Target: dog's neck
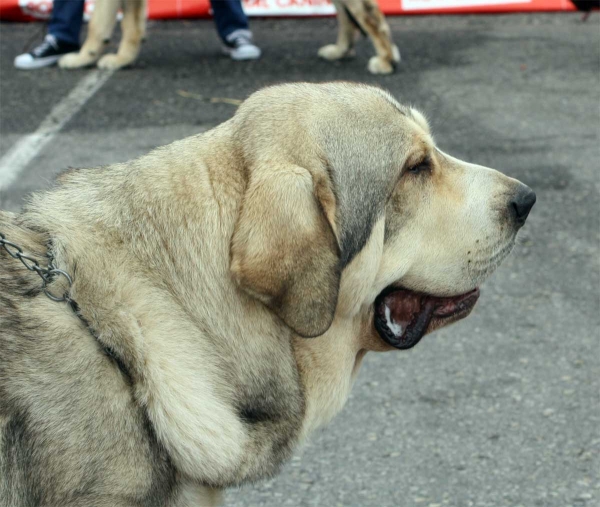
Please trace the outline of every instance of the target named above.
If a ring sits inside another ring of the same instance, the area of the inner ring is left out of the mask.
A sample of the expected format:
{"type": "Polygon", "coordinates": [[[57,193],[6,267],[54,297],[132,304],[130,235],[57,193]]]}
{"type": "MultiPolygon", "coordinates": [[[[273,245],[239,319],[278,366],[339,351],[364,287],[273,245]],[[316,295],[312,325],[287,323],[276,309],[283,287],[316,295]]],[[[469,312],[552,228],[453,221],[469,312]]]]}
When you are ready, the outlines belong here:
{"type": "Polygon", "coordinates": [[[35,200],[26,215],[28,221],[50,232],[54,240],[56,264],[74,275],[72,296],[79,304],[82,315],[96,331],[99,340],[121,358],[132,373],[134,398],[143,406],[176,466],[185,474],[208,483],[225,486],[273,473],[290,454],[299,439],[329,420],[342,408],[350,389],[357,351],[343,345],[344,332],[350,332],[350,321],[332,326],[337,332],[311,340],[291,337],[291,332],[267,307],[237,289],[229,273],[229,248],[246,181],[226,123],[202,136],[156,150],[140,160],[99,171],[66,174],[56,192],[65,193],[71,209],[55,209],[51,193],[35,200]],[[169,167],[169,161],[177,157],[192,162],[169,167]],[[94,206],[78,196],[96,196],[94,206]]]}

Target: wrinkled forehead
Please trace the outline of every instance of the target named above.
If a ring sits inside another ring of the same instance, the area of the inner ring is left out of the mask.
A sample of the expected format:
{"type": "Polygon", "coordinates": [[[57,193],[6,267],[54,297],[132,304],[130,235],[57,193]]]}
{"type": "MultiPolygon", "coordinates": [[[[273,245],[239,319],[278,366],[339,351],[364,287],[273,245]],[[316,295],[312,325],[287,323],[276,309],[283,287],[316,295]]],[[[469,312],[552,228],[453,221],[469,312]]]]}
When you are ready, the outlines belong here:
{"type": "Polygon", "coordinates": [[[325,123],[320,133],[320,143],[324,150],[337,201],[337,224],[339,233],[343,268],[364,247],[378,218],[382,215],[387,200],[399,178],[405,162],[417,152],[424,152],[431,143],[427,122],[419,112],[400,104],[385,91],[371,88],[368,100],[358,104],[354,102],[337,115],[333,125],[325,123]]]}

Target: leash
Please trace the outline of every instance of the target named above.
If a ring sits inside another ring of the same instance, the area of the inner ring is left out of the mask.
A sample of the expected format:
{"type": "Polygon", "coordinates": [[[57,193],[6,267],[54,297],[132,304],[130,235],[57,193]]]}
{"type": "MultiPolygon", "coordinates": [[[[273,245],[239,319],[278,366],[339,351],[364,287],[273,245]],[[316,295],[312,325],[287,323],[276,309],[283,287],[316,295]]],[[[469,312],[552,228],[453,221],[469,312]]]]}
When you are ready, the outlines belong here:
{"type": "Polygon", "coordinates": [[[133,384],[133,378],[124,361],[114,352],[112,348],[101,342],[98,335],[87,320],[81,315],[79,306],[76,301],[71,298],[70,294],[73,282],[72,277],[66,272],[56,267],[54,263],[54,259],[49,249],[46,255],[48,263],[46,268],[42,267],[39,263],[33,256],[26,254],[20,246],[6,239],[5,233],[0,232],[0,246],[7,252],[9,256],[20,261],[26,269],[37,274],[42,280],[42,291],[51,300],[57,302],[66,302],[69,306],[75,315],[85,326],[93,337],[98,343],[104,354],[114,361],[119,369],[127,378],[130,384],[133,384]],[[56,296],[49,291],[48,284],[52,282],[57,277],[64,277],[68,283],[68,287],[61,296],[56,296]]]}

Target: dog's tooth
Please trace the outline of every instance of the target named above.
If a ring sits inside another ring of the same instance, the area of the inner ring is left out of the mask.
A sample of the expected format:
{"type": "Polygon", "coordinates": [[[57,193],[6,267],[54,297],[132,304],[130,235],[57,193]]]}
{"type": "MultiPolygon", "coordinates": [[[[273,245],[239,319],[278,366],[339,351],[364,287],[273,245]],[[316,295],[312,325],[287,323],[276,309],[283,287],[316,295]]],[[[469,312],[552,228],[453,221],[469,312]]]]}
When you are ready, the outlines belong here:
{"type": "Polygon", "coordinates": [[[403,327],[395,322],[392,318],[391,315],[391,310],[390,308],[387,304],[385,307],[385,313],[386,323],[388,327],[395,335],[400,336],[402,335],[403,331],[403,327]]]}

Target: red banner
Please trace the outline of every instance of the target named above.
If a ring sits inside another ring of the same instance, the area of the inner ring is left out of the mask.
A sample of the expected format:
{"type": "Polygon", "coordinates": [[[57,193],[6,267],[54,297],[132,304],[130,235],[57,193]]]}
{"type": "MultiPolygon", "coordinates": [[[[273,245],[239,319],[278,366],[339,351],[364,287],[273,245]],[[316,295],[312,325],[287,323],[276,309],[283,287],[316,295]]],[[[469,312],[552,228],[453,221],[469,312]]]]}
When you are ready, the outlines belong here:
{"type": "MultiPolygon", "coordinates": [[[[379,0],[379,4],[383,12],[388,15],[411,14],[492,13],[547,11],[565,11],[574,10],[573,4],[568,0],[379,0]]],[[[330,0],[243,0],[245,11],[250,16],[314,16],[333,15],[336,11],[330,0]]],[[[171,19],[208,17],[210,13],[210,0],[148,0],[148,18],[153,19],[171,19]]],[[[13,21],[44,20],[49,18],[52,10],[52,0],[0,0],[0,19],[13,21]]],[[[88,19],[93,10],[94,2],[103,0],[86,0],[85,12],[88,19]]]]}

